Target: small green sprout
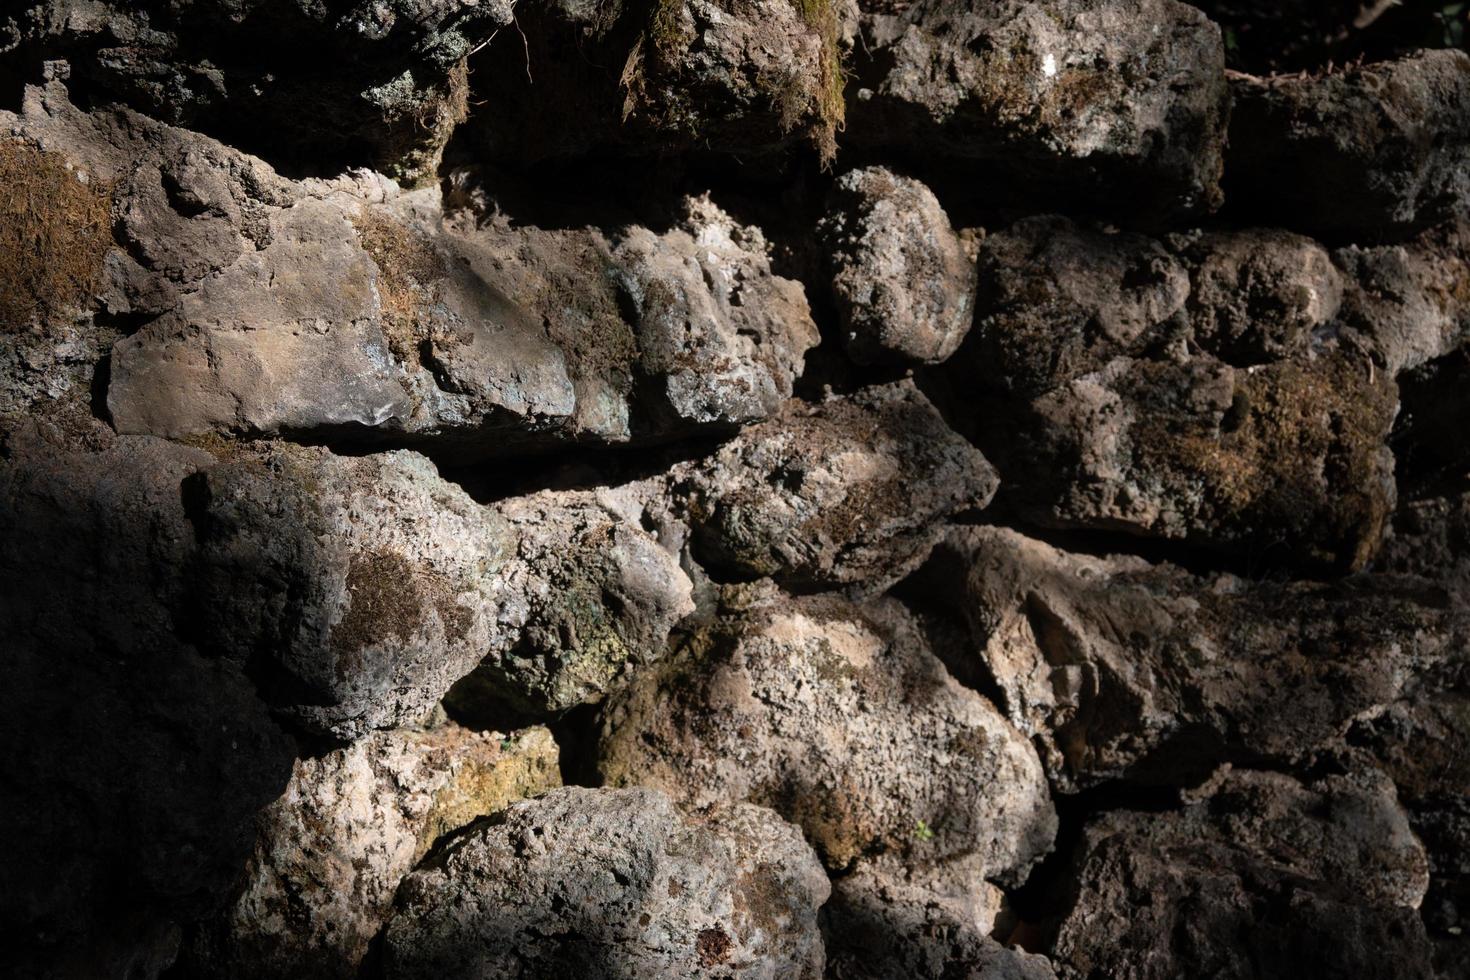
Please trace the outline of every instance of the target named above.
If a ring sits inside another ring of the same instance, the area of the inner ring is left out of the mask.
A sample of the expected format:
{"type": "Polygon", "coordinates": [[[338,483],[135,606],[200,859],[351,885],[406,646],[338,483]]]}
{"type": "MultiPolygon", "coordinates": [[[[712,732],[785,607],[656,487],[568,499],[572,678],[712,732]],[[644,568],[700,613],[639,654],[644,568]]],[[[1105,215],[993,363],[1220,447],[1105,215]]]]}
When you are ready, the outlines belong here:
{"type": "Polygon", "coordinates": [[[918,820],[915,825],[914,831],[914,835],[917,840],[926,842],[932,839],[935,835],[933,829],[923,820],[918,820]]]}

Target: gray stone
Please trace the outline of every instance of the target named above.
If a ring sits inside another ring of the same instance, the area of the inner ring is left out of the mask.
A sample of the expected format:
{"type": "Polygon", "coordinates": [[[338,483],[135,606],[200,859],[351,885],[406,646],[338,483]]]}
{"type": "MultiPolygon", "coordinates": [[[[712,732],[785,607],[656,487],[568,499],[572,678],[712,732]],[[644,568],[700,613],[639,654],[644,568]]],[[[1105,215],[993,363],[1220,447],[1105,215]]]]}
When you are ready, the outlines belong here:
{"type": "Polygon", "coordinates": [[[196,588],[209,637],[222,656],[270,672],[269,692],[299,723],[338,738],[356,738],[372,729],[408,724],[424,717],[455,681],[471,671],[490,650],[512,645],[526,621],[500,614],[511,592],[516,535],[454,485],[441,480],[430,461],[406,451],[363,457],[338,457],[325,450],[279,444],[244,451],[202,473],[190,489],[200,541],[196,588]]]}
{"type": "Polygon", "coordinates": [[[1194,342],[1228,363],[1239,366],[1262,364],[1307,350],[1315,332],[1322,330],[1335,320],[1343,302],[1343,278],[1325,248],[1310,239],[1287,232],[1266,230],[1207,234],[1180,243],[1192,266],[1192,286],[1188,307],[1194,342]]]}
{"type": "Polygon", "coordinates": [[[557,714],[579,704],[595,703],[662,656],[674,624],[693,611],[692,584],[673,553],[633,521],[613,513],[591,494],[546,492],[497,504],[494,509],[516,543],[517,562],[507,581],[511,595],[501,616],[523,624],[512,645],[493,648],[469,680],[487,700],[537,715],[557,714]]]}
{"type": "Polygon", "coordinates": [[[877,166],[849,172],[837,181],[820,233],[829,250],[833,292],[841,322],[845,349],[859,363],[939,363],[955,353],[974,320],[975,264],[933,193],[921,183],[877,166]]]}
{"type": "Polygon", "coordinates": [[[0,830],[18,844],[0,872],[0,915],[7,927],[6,973],[17,978],[154,977],[173,961],[181,924],[201,918],[226,899],[251,846],[253,814],[279,794],[289,775],[296,745],[275,724],[246,674],[193,635],[186,572],[194,534],[180,495],[180,484],[213,461],[207,453],[149,438],[112,438],[105,428],[84,443],[38,419],[7,434],[0,458],[0,628],[5,636],[6,680],[0,687],[0,728],[8,748],[0,762],[0,830]]]}
{"type": "Polygon", "coordinates": [[[1384,572],[1419,576],[1442,585],[1451,601],[1470,604],[1470,489],[1460,489],[1403,501],[1395,515],[1391,532],[1374,567],[1384,572]]]}
{"type": "Polygon", "coordinates": [[[1340,320],[1343,331],[1372,353],[1375,362],[1396,376],[1447,355],[1470,340],[1470,291],[1466,287],[1465,269],[1470,266],[1470,222],[1462,220],[1431,228],[1410,241],[1390,245],[1345,247],[1334,252],[1334,261],[1345,271],[1347,284],[1340,320]]]}
{"type": "Polygon", "coordinates": [[[747,423],[774,414],[789,397],[803,366],[803,354],[820,341],[800,284],[771,274],[765,239],[758,229],[738,223],[707,198],[688,198],[682,225],[660,236],[641,228],[630,229],[617,246],[615,275],[634,308],[640,373],[653,379],[658,398],[652,412],[672,416],[660,429],[679,432],[701,425],[747,423]]]}
{"type": "Polygon", "coordinates": [[[432,177],[449,134],[467,112],[466,56],[512,20],[514,2],[500,0],[361,0],[330,6],[306,0],[237,0],[216,4],[177,4],[159,0],[53,0],[0,19],[0,36],[9,35],[10,58],[68,57],[72,84],[89,95],[99,94],[172,124],[186,126],[262,153],[276,162],[321,167],[373,166],[415,179],[432,177]]]}
{"type": "Polygon", "coordinates": [[[956,365],[954,413],[994,459],[1015,491],[1006,499],[1025,519],[1044,526],[1105,531],[1176,540],[1296,567],[1361,568],[1372,560],[1397,494],[1388,437],[1398,406],[1393,376],[1375,366],[1370,349],[1332,328],[1335,273],[1312,243],[1267,231],[1176,238],[1172,245],[1141,236],[1085,230],[1062,218],[1034,218],[987,238],[981,250],[977,323],[956,365]]]}
{"type": "Polygon", "coordinates": [[[287,710],[303,724],[343,739],[417,720],[478,664],[499,697],[521,708],[548,713],[600,698],[623,676],[626,666],[656,660],[673,623],[692,608],[689,583],[670,554],[645,533],[576,495],[547,494],[483,507],[440,477],[430,461],[406,450],[355,458],[281,444],[236,451],[236,459],[208,469],[198,484],[201,565],[197,583],[219,651],[246,663],[261,649],[277,674],[273,688],[287,710]]]}
{"type": "Polygon", "coordinates": [[[998,889],[983,882],[977,890],[979,875],[971,862],[946,862],[936,867],[913,861],[905,863],[882,857],[864,861],[852,872],[834,880],[832,897],[822,909],[828,959],[828,976],[843,980],[884,980],[894,977],[934,980],[961,976],[972,980],[1056,980],[1047,958],[1007,947],[991,937],[1002,896],[998,889]]]}
{"type": "MultiPolygon", "coordinates": [[[[1470,924],[1470,783],[1466,749],[1470,747],[1470,658],[1463,649],[1438,668],[1422,672],[1408,682],[1402,697],[1382,711],[1356,720],[1348,737],[1391,776],[1416,836],[1422,841],[1429,860],[1429,888],[1422,906],[1423,919],[1436,946],[1443,976],[1453,976],[1463,960],[1465,928],[1470,924]]],[[[1463,602],[1464,592],[1450,594],[1463,602]]]]}
{"type": "Polygon", "coordinates": [[[1173,0],[965,0],[959,3],[926,0],[868,16],[855,53],[857,79],[844,141],[911,155],[920,163],[949,160],[970,179],[980,176],[997,186],[996,194],[1035,209],[1057,207],[1059,201],[1120,213],[1133,222],[1149,223],[1169,214],[1210,211],[1221,203],[1222,146],[1229,107],[1221,32],[1201,11],[1173,0]]]}
{"type": "Polygon", "coordinates": [[[459,462],[558,445],[660,440],[710,427],[727,429],[768,415],[790,396],[806,351],[819,341],[799,283],[773,275],[763,234],[734,220],[706,198],[688,198],[677,226],[660,233],[636,226],[609,232],[590,227],[548,231],[466,213],[445,217],[438,188],[406,193],[384,177],[364,172],[331,181],[286,181],[261,162],[208,139],[127,113],[82,113],[55,84],[28,91],[24,112],[0,119],[101,181],[111,181],[123,250],[110,255],[99,290],[109,310],[147,319],[141,329],[115,341],[106,404],[119,432],[181,438],[208,435],[293,438],[420,448],[459,462]]]}
{"type": "Polygon", "coordinates": [[[748,427],[711,457],[672,473],[674,492],[684,499],[694,533],[694,553],[705,565],[747,576],[771,576],[790,585],[848,586],[859,591],[879,591],[920,562],[938,532],[936,522],[957,512],[984,507],[995,493],[998,478],[984,456],[946,426],[939,413],[909,381],[832,397],[815,405],[793,400],[773,419],[748,427]]]}
{"type": "Polygon", "coordinates": [[[519,166],[591,153],[718,152],[758,158],[806,141],[830,160],[843,116],[839,14],[833,5],[792,0],[671,0],[650,5],[622,1],[590,4],[569,0],[557,0],[517,11],[521,32],[503,34],[476,65],[477,81],[496,94],[470,123],[485,156],[519,166]]]}
{"type": "Polygon", "coordinates": [[[528,729],[507,737],[448,726],[423,731],[403,730],[374,733],[348,747],[297,762],[286,793],[259,815],[256,848],[245,870],[245,887],[218,925],[195,939],[184,966],[200,976],[251,978],[355,978],[372,941],[388,919],[397,886],[440,838],[514,802],[559,786],[556,743],[545,728],[528,729]]]}
{"type": "Polygon", "coordinates": [[[479,825],[405,880],[385,938],[384,973],[391,980],[452,976],[482,978],[577,975],[598,978],[633,976],[680,977],[728,976],[814,980],[823,974],[823,948],[815,916],[830,892],[826,876],[797,829],[760,807],[742,805],[686,814],[655,790],[566,788],[508,808],[500,819],[479,825]]]}
{"type": "Polygon", "coordinates": [[[1034,749],[983,698],[957,684],[928,649],[916,622],[891,599],[859,606],[828,596],[792,599],[765,585],[727,596],[727,608],[715,624],[695,632],[659,670],[644,673],[605,710],[599,769],[609,784],[656,786],[691,806],[743,800],[771,807],[803,828],[830,868],[841,869],[872,854],[889,853],[921,861],[972,859],[976,877],[1017,883],[1050,846],[1057,823],[1034,749]]]}

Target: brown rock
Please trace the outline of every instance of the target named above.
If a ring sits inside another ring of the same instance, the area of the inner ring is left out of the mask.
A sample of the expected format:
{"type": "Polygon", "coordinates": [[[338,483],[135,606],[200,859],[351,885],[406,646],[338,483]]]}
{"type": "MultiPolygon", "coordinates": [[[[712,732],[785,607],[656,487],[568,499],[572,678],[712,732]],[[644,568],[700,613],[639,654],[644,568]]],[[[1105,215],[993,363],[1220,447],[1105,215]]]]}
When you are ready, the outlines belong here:
{"type": "Polygon", "coordinates": [[[1271,216],[1272,221],[1320,233],[1354,235],[1402,235],[1454,216],[1464,216],[1470,203],[1470,121],[1463,109],[1470,92],[1470,54],[1451,49],[1418,52],[1395,60],[1356,66],[1325,74],[1261,78],[1234,75],[1230,86],[1234,104],[1230,130],[1230,198],[1244,207],[1271,216]]]}
{"type": "Polygon", "coordinates": [[[1077,853],[1078,892],[1061,926],[1053,954],[1063,977],[1281,976],[1333,974],[1407,978],[1433,975],[1423,928],[1413,910],[1423,894],[1425,860],[1386,779],[1376,773],[1330,776],[1305,785],[1277,773],[1231,772],[1204,791],[1210,795],[1180,811],[1153,814],[1119,810],[1096,819],[1085,831],[1077,853]]]}
{"type": "Polygon", "coordinates": [[[851,357],[861,363],[939,363],[954,353],[970,329],[974,313],[975,264],[936,198],[923,184],[878,166],[850,172],[838,180],[820,231],[829,248],[833,292],[842,322],[844,346],[851,357]]]}
{"type": "Polygon", "coordinates": [[[706,460],[673,473],[674,493],[687,501],[696,555],[704,564],[746,576],[770,575],[788,584],[841,586],[877,591],[920,562],[935,538],[937,521],[959,511],[984,507],[996,491],[997,479],[985,457],[952,431],[924,396],[909,382],[869,388],[814,405],[790,401],[778,416],[748,428],[706,460]]]}
{"type": "Polygon", "coordinates": [[[1464,631],[1463,617],[1445,608],[1442,594],[1417,580],[1364,576],[1331,584],[1252,582],[1224,574],[1202,577],[1130,557],[1101,558],[1068,553],[1000,528],[958,528],[938,548],[920,578],[928,595],[939,596],[970,623],[975,647],[944,651],[958,677],[998,694],[998,703],[1012,723],[1035,742],[1053,784],[1067,791],[1116,779],[1177,784],[1200,778],[1219,761],[1249,759],[1284,764],[1310,761],[1317,753],[1340,748],[1345,726],[1398,700],[1411,676],[1448,658],[1464,631]]]}
{"type": "Polygon", "coordinates": [[[857,80],[844,139],[853,144],[911,156],[918,164],[952,163],[967,184],[983,177],[991,196],[1015,201],[1032,211],[1064,203],[1121,214],[1134,222],[1149,223],[1162,215],[1214,210],[1220,203],[1221,156],[1228,104],[1220,30],[1195,8],[1169,0],[968,0],[958,3],[930,1],[899,5],[896,13],[869,14],[854,55],[857,80]]]}

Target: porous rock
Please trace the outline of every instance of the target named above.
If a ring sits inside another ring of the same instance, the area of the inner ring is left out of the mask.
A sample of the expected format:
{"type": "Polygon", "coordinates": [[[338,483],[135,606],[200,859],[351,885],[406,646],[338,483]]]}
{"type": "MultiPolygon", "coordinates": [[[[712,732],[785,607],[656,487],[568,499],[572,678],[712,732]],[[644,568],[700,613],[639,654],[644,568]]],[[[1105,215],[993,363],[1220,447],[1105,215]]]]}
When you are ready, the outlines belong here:
{"type": "Polygon", "coordinates": [[[950,161],[971,180],[983,175],[1004,196],[1035,209],[1063,200],[1095,209],[1125,212],[1131,221],[1148,223],[1170,214],[1208,211],[1218,207],[1228,98],[1220,30],[1199,10],[1173,0],[964,0],[925,0],[868,16],[855,51],[856,89],[850,101],[845,141],[933,162],[935,157],[950,161]]]}
{"type": "Polygon", "coordinates": [[[294,718],[315,729],[350,739],[369,730],[414,722],[428,712],[450,687],[484,661],[495,689],[507,702],[549,712],[600,698],[629,664],[656,658],[674,621],[690,609],[690,585],[673,558],[642,531],[575,497],[543,496],[485,508],[439,475],[430,461],[408,451],[344,458],[323,450],[270,444],[206,471],[198,487],[201,534],[200,585],[217,645],[226,654],[247,663],[262,642],[277,676],[274,688],[294,718]]]}
{"type": "Polygon", "coordinates": [[[1187,306],[1194,342],[1232,365],[1250,366],[1290,356],[1308,347],[1313,334],[1334,321],[1343,303],[1344,279],[1325,248],[1313,240],[1287,232],[1265,229],[1246,233],[1221,233],[1201,235],[1183,246],[1191,266],[1191,292],[1187,306]]]}
{"type": "Polygon", "coordinates": [[[980,874],[972,861],[945,862],[937,866],[879,858],[863,861],[855,870],[834,880],[832,896],[821,912],[828,959],[828,976],[844,980],[883,980],[890,977],[933,978],[962,976],[976,980],[1054,980],[1055,976],[1047,958],[1005,946],[991,937],[1002,895],[994,886],[975,887],[980,874]]]}
{"type": "Polygon", "coordinates": [[[1398,376],[1441,358],[1470,341],[1470,222],[1462,220],[1436,226],[1405,242],[1372,246],[1349,246],[1334,251],[1333,259],[1344,272],[1346,286],[1340,318],[1342,328],[1389,372],[1398,376]]]}
{"type": "Polygon", "coordinates": [[[1425,858],[1386,777],[1372,772],[1326,777],[1303,785],[1283,774],[1247,771],[1226,773],[1183,810],[1154,814],[1125,810],[1105,814],[1088,825],[1077,850],[1077,890],[1052,951],[1062,977],[1281,976],[1322,973],[1407,978],[1432,975],[1428,944],[1415,912],[1425,886],[1425,858]]]}
{"type": "Polygon", "coordinates": [[[744,804],[685,814],[654,790],[566,788],[509,807],[499,819],[478,825],[405,881],[385,936],[384,975],[391,980],[450,976],[507,977],[530,975],[701,977],[705,976],[818,978],[825,962],[816,916],[831,887],[800,832],[765,809],[744,804]]]}
{"type": "Polygon", "coordinates": [[[54,84],[28,89],[23,112],[0,116],[20,134],[111,189],[120,242],[98,273],[101,306],[146,322],[114,343],[105,403],[118,432],[181,438],[209,435],[330,439],[337,442],[418,447],[458,461],[573,442],[619,443],[666,438],[708,427],[730,428],[770,414],[790,395],[805,354],[819,339],[799,283],[773,275],[761,231],[737,222],[706,198],[690,198],[675,226],[659,234],[638,225],[609,232],[591,227],[551,231],[467,218],[446,221],[438,188],[403,193],[391,180],[363,172],[329,181],[285,180],[260,161],[208,139],[124,111],[84,113],[54,84]]]}
{"type": "Polygon", "coordinates": [[[661,236],[637,227],[626,232],[616,249],[616,277],[635,312],[634,323],[640,357],[638,373],[653,380],[653,424],[665,432],[681,433],[702,425],[731,425],[755,421],[774,413],[789,396],[803,367],[803,355],[820,340],[800,284],[772,274],[765,240],[759,229],[738,223],[707,198],[689,198],[682,224],[661,236]]]}
{"type": "MultiPolygon", "coordinates": [[[[1401,697],[1382,711],[1358,719],[1348,734],[1349,743],[1359,747],[1391,777],[1414,832],[1423,844],[1429,860],[1429,888],[1422,905],[1423,920],[1434,942],[1442,975],[1454,976],[1463,960],[1466,927],[1470,925],[1470,799],[1470,771],[1466,765],[1470,734],[1470,657],[1463,646],[1444,662],[1409,679],[1401,697]]],[[[1448,586],[1451,601],[1463,602],[1466,594],[1453,583],[1448,586]]]]}
{"type": "Polygon", "coordinates": [[[900,382],[833,397],[815,405],[792,400],[776,417],[748,427],[709,458],[672,474],[673,491],[686,501],[694,534],[694,553],[705,565],[752,577],[767,575],[789,584],[847,586],[860,590],[879,590],[921,561],[936,532],[936,522],[959,511],[983,508],[995,493],[998,478],[982,454],[948,428],[941,416],[911,382],[900,382]]]}
{"type": "Polygon", "coordinates": [[[526,729],[507,737],[448,725],[427,730],[399,730],[374,733],[348,747],[297,761],[285,794],[259,814],[256,849],[245,869],[245,888],[216,927],[195,938],[184,968],[201,977],[356,978],[370,944],[388,918],[397,886],[439,839],[522,798],[534,796],[560,785],[556,745],[546,728],[526,729]]]}
{"type": "Polygon", "coordinates": [[[481,710],[508,709],[540,716],[559,713],[580,704],[594,703],[661,657],[675,623],[694,611],[693,586],[674,554],[634,521],[607,509],[594,495],[552,491],[504,501],[493,508],[516,543],[517,562],[507,579],[511,596],[501,617],[523,625],[511,644],[493,648],[457,693],[461,702],[481,710]]]}
{"type": "Polygon", "coordinates": [[[488,158],[519,166],[584,155],[595,151],[644,155],[656,152],[717,152],[759,157],[807,141],[828,159],[835,151],[834,135],[843,118],[838,15],[834,3],[791,0],[663,0],[649,4],[618,2],[593,5],[559,0],[518,11],[521,35],[507,34],[475,64],[498,96],[470,123],[477,141],[488,158]]]}
{"type": "Polygon", "coordinates": [[[1470,53],[1449,49],[1418,52],[1390,61],[1351,66],[1335,72],[1263,78],[1235,75],[1230,84],[1234,105],[1230,128],[1229,189],[1231,200],[1251,212],[1270,215],[1305,230],[1343,236],[1402,236],[1447,218],[1465,215],[1470,202],[1470,120],[1464,108],[1470,97],[1470,53]]]}
{"type": "Polygon", "coordinates": [[[981,249],[978,321],[963,351],[949,363],[978,375],[986,384],[977,394],[971,381],[956,408],[1018,492],[1006,501],[1028,520],[1050,527],[1110,531],[1175,540],[1295,566],[1357,568],[1372,560],[1394,504],[1393,458],[1386,444],[1397,408],[1397,387],[1364,346],[1340,338],[1332,328],[1335,273],[1312,243],[1274,233],[1242,233],[1163,242],[1142,236],[1083,229],[1062,218],[1034,218],[987,238],[981,249]]]}
{"type": "Polygon", "coordinates": [[[1144,783],[1198,780],[1219,761],[1250,759],[1299,764],[1338,747],[1350,721],[1379,710],[1399,699],[1409,678],[1449,657],[1465,629],[1464,618],[1447,609],[1441,594],[1417,580],[1366,576],[1327,584],[1254,582],[1227,574],[1198,576],[1129,556],[1100,557],[1069,553],[1006,528],[956,528],[937,549],[918,581],[969,622],[974,645],[943,650],[957,677],[998,694],[998,703],[1012,723],[1035,742],[1053,784],[1068,791],[1120,778],[1144,783]]]}
{"type": "Polygon", "coordinates": [[[1386,572],[1419,576],[1441,585],[1451,602],[1470,603],[1470,488],[1462,483],[1438,493],[1428,493],[1416,499],[1403,501],[1395,515],[1392,530],[1374,567],[1386,572]]]}
{"type": "Polygon", "coordinates": [[[869,854],[887,852],[929,862],[974,857],[976,877],[1017,881],[1050,844],[1056,823],[1044,778],[1032,748],[983,698],[959,686],[927,648],[914,620],[892,600],[857,606],[826,595],[797,599],[754,585],[717,622],[697,632],[658,670],[645,673],[605,711],[599,768],[608,784],[656,786],[691,806],[743,800],[771,807],[801,826],[831,868],[842,868],[869,854]]]}
{"type": "Polygon", "coordinates": [[[456,486],[441,479],[430,461],[407,451],[360,457],[341,457],[324,450],[266,443],[204,471],[189,488],[200,536],[196,589],[204,614],[200,621],[223,656],[268,672],[270,692],[299,723],[339,738],[357,738],[371,729],[412,723],[425,715],[456,680],[471,671],[491,648],[512,643],[516,626],[497,615],[506,598],[515,536],[456,486]]]}
{"type": "Polygon", "coordinates": [[[841,320],[843,342],[848,354],[861,363],[938,363],[948,358],[960,346],[973,321],[975,264],[933,193],[921,183],[877,166],[849,172],[837,181],[820,232],[829,250],[833,293],[841,320]]]}

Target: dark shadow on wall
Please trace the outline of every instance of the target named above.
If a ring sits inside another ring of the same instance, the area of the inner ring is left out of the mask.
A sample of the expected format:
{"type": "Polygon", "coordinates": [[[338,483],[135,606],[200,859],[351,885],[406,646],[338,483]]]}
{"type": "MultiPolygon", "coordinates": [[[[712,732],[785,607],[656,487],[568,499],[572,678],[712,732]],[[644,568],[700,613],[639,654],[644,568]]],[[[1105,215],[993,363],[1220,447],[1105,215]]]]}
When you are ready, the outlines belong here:
{"type": "Polygon", "coordinates": [[[226,898],[253,846],[253,815],[284,789],[296,750],[239,669],[180,639],[171,602],[179,597],[188,535],[178,488],[184,470],[159,443],[134,451],[70,452],[53,446],[18,452],[12,442],[10,457],[0,462],[0,636],[5,636],[5,681],[0,686],[0,796],[0,831],[16,845],[0,869],[0,921],[4,921],[10,976],[59,978],[146,975],[171,959],[180,923],[210,913],[226,898]]]}

